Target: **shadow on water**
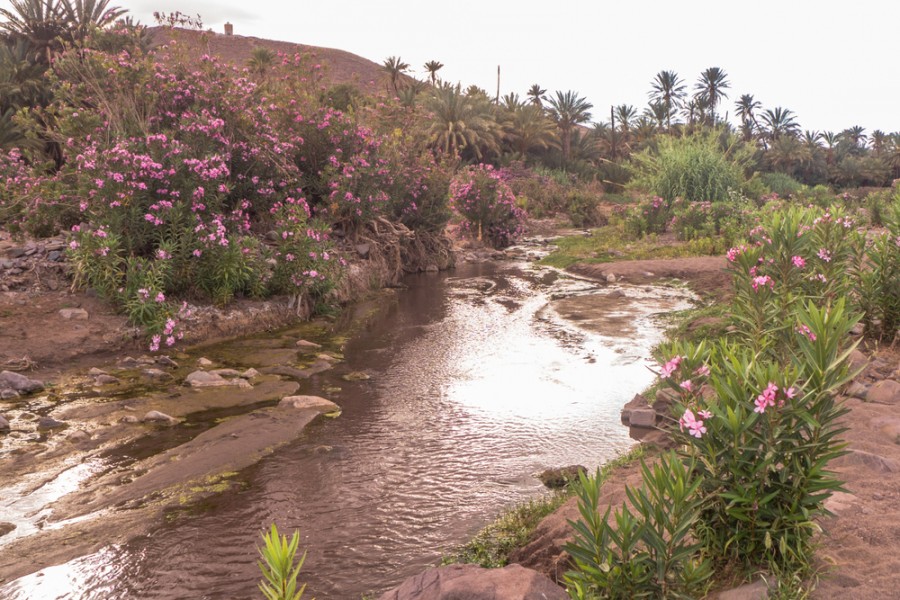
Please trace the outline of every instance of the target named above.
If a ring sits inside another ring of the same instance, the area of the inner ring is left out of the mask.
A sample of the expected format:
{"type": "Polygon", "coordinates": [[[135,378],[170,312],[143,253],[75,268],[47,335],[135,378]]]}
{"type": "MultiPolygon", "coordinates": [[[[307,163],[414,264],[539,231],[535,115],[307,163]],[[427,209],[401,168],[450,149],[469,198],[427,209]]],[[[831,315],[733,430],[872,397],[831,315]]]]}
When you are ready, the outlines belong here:
{"type": "Polygon", "coordinates": [[[304,382],[301,393],[325,394],[343,406],[341,418],[316,420],[295,442],[241,473],[242,488],[209,499],[198,514],[176,513],[150,535],[39,572],[8,585],[4,593],[13,600],[40,598],[259,598],[256,545],[261,531],[274,521],[283,532],[298,528],[308,555],[300,580],[308,582],[308,595],[321,599],[350,599],[379,592],[422,569],[465,540],[505,507],[544,492],[533,474],[549,466],[581,463],[592,469],[633,444],[619,421],[619,408],[653,378],[645,363],[650,349],[661,337],[655,314],[687,307],[686,293],[665,288],[629,289],[616,305],[629,305],[627,334],[602,326],[602,315],[590,314],[588,326],[573,327],[572,311],[588,310],[566,300],[610,291],[544,271],[532,272],[519,265],[468,265],[448,274],[410,277],[408,287],[355,334],[344,347],[345,365],[304,382]],[[340,376],[350,371],[365,371],[372,379],[348,382],[340,376]]]}

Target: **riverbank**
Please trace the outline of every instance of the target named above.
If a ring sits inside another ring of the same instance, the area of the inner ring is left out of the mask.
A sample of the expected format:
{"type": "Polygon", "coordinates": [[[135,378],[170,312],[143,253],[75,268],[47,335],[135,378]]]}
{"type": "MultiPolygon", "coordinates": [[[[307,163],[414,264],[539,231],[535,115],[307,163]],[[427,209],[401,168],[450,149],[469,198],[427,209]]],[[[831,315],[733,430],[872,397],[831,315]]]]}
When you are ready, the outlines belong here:
{"type": "MultiPolygon", "coordinates": [[[[829,464],[844,483],[844,491],[836,493],[825,503],[832,515],[820,521],[819,549],[811,580],[806,582],[812,592],[810,597],[823,599],[836,597],[873,598],[890,597],[900,585],[900,570],[894,557],[900,549],[900,517],[894,507],[900,494],[900,485],[893,474],[900,472],[900,422],[895,413],[900,401],[900,349],[863,341],[851,356],[852,369],[860,371],[838,399],[848,411],[841,421],[848,453],[829,464]]],[[[567,269],[581,276],[591,277],[603,282],[619,280],[642,283],[657,275],[681,277],[699,294],[715,302],[730,296],[730,287],[723,257],[613,262],[598,264],[575,264],[567,269]]],[[[518,546],[505,554],[508,563],[536,570],[561,584],[563,574],[572,567],[563,546],[573,538],[569,522],[579,519],[577,499],[572,497],[540,521],[518,546]]],[[[626,499],[624,487],[640,485],[641,478],[638,464],[619,467],[601,488],[601,511],[605,506],[617,507],[626,499]]],[[[753,583],[731,582],[741,588],[741,598],[767,598],[766,585],[759,579],[767,579],[773,592],[778,582],[769,574],[763,573],[753,583]]],[[[677,332],[693,331],[707,326],[724,327],[724,320],[701,313],[688,316],[674,327],[677,332]]],[[[719,589],[711,594],[711,598],[732,598],[720,587],[727,582],[719,581],[719,589]]],[[[786,582],[779,594],[792,587],[799,582],[786,582]]]]}

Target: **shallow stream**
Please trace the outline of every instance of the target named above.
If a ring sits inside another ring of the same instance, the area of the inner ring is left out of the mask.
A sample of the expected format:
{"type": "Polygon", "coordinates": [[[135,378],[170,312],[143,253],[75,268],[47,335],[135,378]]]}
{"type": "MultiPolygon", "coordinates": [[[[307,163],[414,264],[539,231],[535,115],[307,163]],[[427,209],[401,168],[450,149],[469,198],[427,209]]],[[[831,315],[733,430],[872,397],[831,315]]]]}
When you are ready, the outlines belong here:
{"type": "MultiPolygon", "coordinates": [[[[29,575],[0,588],[0,596],[10,600],[140,598],[258,598],[256,552],[260,531],[274,521],[283,532],[299,529],[308,554],[300,578],[308,584],[307,595],[321,600],[371,597],[439,560],[509,505],[546,493],[534,475],[546,468],[579,463],[593,469],[634,444],[618,418],[621,407],[653,379],[646,362],[664,327],[658,315],[690,306],[689,293],[674,287],[601,286],[513,262],[462,266],[449,273],[409,277],[407,286],[351,335],[343,347],[344,363],[301,383],[300,393],[327,396],[344,409],[339,419],[318,418],[299,438],[237,475],[241,485],[180,513],[145,536],[29,575]],[[363,372],[371,378],[347,382],[341,375],[363,372]]],[[[270,352],[259,336],[214,349],[211,358],[233,367],[255,366],[254,354],[270,352]]]]}

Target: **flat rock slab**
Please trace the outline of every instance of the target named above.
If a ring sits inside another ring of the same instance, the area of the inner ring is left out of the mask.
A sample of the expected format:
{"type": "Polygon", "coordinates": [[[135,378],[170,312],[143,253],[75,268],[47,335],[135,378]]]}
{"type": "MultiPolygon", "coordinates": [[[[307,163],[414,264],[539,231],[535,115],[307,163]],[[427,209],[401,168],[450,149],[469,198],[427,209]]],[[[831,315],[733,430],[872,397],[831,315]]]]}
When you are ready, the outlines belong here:
{"type": "Polygon", "coordinates": [[[246,380],[239,378],[239,373],[235,371],[235,379],[228,379],[216,372],[198,371],[194,371],[185,378],[185,384],[191,387],[199,388],[204,387],[215,387],[232,386],[249,388],[251,386],[246,380]]]}
{"type": "Polygon", "coordinates": [[[277,406],[282,409],[309,409],[324,413],[336,412],[341,410],[339,406],[333,402],[321,397],[305,395],[297,395],[283,398],[277,406]]]}
{"type": "Polygon", "coordinates": [[[319,410],[286,411],[282,408],[271,407],[228,419],[185,443],[137,463],[130,470],[137,476],[123,485],[121,472],[104,475],[94,480],[85,488],[65,497],[55,508],[54,517],[61,519],[110,507],[133,508],[139,506],[148,494],[154,494],[154,502],[178,504],[201,484],[226,472],[236,472],[254,464],[283,445],[297,438],[305,427],[319,415],[319,410]]]}
{"type": "Polygon", "coordinates": [[[463,565],[452,565],[430,569],[405,581],[399,586],[381,595],[379,600],[568,600],[568,595],[545,576],[537,572],[515,564],[499,569],[485,569],[476,565],[467,564],[463,565]]]}
{"type": "Polygon", "coordinates": [[[81,308],[64,308],[59,311],[60,316],[64,319],[71,320],[86,320],[90,317],[87,311],[81,308]]]}

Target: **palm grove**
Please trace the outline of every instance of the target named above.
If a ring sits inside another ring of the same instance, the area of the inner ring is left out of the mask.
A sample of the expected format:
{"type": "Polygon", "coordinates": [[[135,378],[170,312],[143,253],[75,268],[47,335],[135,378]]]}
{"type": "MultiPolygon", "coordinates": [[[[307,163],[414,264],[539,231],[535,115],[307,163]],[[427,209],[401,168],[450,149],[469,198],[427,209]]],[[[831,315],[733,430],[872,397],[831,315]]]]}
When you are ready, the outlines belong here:
{"type": "MultiPolygon", "coordinates": [[[[746,176],[775,174],[775,181],[784,181],[784,176],[808,185],[826,184],[837,187],[884,186],[900,176],[900,134],[854,127],[838,132],[803,130],[792,110],[779,106],[767,108],[751,94],[734,94],[725,70],[714,66],[702,72],[693,85],[672,70],[659,71],[651,80],[646,107],[622,104],[600,114],[588,100],[574,91],[549,92],[536,83],[521,96],[516,93],[492,96],[478,87],[443,82],[440,77],[441,62],[434,60],[424,63],[422,81],[410,76],[411,66],[395,55],[383,62],[388,105],[398,110],[382,112],[379,118],[404,125],[437,156],[458,156],[464,163],[485,162],[503,166],[518,162],[539,169],[559,170],[585,181],[602,181],[609,191],[618,191],[631,179],[633,155],[655,153],[662,138],[714,134],[724,153],[740,148],[751,158],[742,164],[746,176]],[[734,115],[737,126],[726,115],[734,115]]],[[[115,23],[134,32],[135,37],[146,44],[146,29],[126,18],[122,9],[108,6],[108,0],[11,0],[9,9],[0,9],[0,149],[40,148],[52,158],[61,160],[52,140],[52,116],[40,110],[53,100],[47,71],[55,52],[83,43],[90,33],[115,23]]],[[[374,106],[376,102],[345,83],[324,91],[322,101],[355,113],[374,106]]],[[[264,79],[275,55],[258,47],[246,65],[255,78],[264,79]]]]}

